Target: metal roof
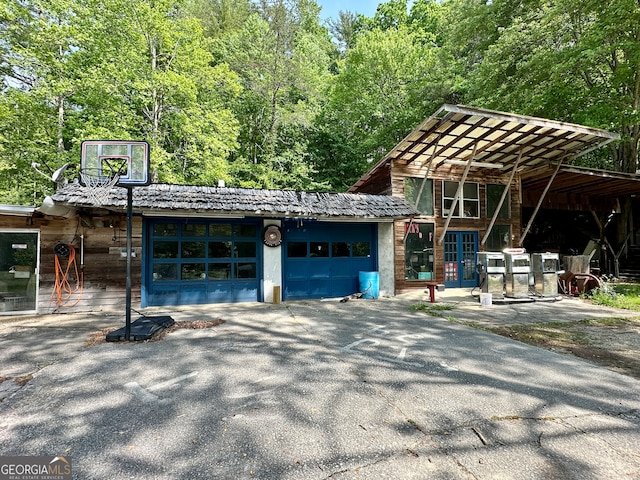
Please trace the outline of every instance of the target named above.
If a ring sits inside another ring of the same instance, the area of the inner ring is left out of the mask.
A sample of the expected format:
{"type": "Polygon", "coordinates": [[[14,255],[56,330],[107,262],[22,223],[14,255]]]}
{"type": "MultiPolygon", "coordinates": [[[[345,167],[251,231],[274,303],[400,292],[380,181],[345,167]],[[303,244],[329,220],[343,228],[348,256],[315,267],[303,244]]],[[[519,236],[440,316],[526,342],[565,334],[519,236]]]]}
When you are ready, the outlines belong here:
{"type": "Polygon", "coordinates": [[[0,215],[25,216],[31,216],[35,211],[35,207],[31,206],[22,206],[14,205],[0,204],[0,215]]]}
{"type": "MultiPolygon", "coordinates": [[[[640,195],[640,176],[636,174],[618,172],[567,165],[561,165],[554,179],[549,188],[549,193],[587,195],[602,198],[613,198],[631,195],[640,195]]],[[[522,185],[524,190],[535,191],[543,191],[549,182],[549,178],[555,170],[554,166],[546,166],[526,172],[522,174],[522,185]]]]}
{"type": "Polygon", "coordinates": [[[349,191],[355,191],[379,169],[394,159],[403,160],[407,163],[432,161],[432,169],[445,164],[465,166],[472,156],[471,167],[475,169],[491,169],[498,173],[511,172],[519,157],[518,172],[540,167],[555,161],[576,158],[620,138],[619,134],[579,125],[526,116],[481,109],[465,106],[445,104],[434,114],[428,118],[399,143],[353,186],[349,191]]]}
{"type": "MultiPolygon", "coordinates": [[[[402,218],[417,215],[419,212],[402,198],[383,195],[336,193],[321,192],[317,193],[281,190],[248,189],[221,187],[159,184],[132,188],[133,210],[146,215],[189,216],[199,215],[212,217],[230,215],[295,218],[313,218],[335,220],[368,220],[402,218]]],[[[51,197],[54,203],[78,207],[91,207],[95,206],[89,194],[89,189],[74,182],[63,187],[51,197]]],[[[127,203],[127,192],[125,188],[113,187],[108,200],[100,207],[109,210],[125,210],[127,203]]]]}

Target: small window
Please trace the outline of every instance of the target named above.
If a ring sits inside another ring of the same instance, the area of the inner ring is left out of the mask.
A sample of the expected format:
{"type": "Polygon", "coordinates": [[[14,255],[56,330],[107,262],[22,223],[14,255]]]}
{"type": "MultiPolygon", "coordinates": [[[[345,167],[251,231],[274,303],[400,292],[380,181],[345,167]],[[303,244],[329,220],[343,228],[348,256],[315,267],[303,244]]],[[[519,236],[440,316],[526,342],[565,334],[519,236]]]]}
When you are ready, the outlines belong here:
{"type": "Polygon", "coordinates": [[[413,177],[408,177],[404,179],[404,190],[405,199],[412,205],[416,206],[420,213],[424,215],[430,216],[434,215],[433,188],[433,180],[413,177]]]}
{"type": "Polygon", "coordinates": [[[215,237],[231,237],[231,225],[227,224],[211,224],[209,227],[210,236],[215,237]]]}
{"type": "Polygon", "coordinates": [[[182,242],[181,254],[182,258],[204,258],[206,255],[206,242],[182,242]]]}
{"type": "Polygon", "coordinates": [[[302,258],[307,257],[307,242],[289,242],[287,248],[287,256],[290,258],[302,258]]]}
{"type": "Polygon", "coordinates": [[[231,258],[231,241],[221,241],[219,242],[209,242],[208,253],[209,251],[209,258],[231,258]]]}
{"type": "Polygon", "coordinates": [[[201,280],[206,278],[206,272],[204,263],[185,263],[181,265],[181,280],[201,280]]]}
{"type": "MultiPolygon", "coordinates": [[[[479,218],[480,214],[479,187],[477,183],[471,182],[465,182],[452,215],[454,217],[479,218]]],[[[443,216],[448,216],[453,205],[456,193],[458,189],[458,182],[448,181],[443,181],[443,216]]]]}
{"type": "Polygon", "coordinates": [[[256,237],[257,230],[256,229],[256,225],[237,225],[234,227],[235,235],[238,237],[256,237]]]}
{"type": "Polygon", "coordinates": [[[178,242],[157,241],[153,243],[153,258],[178,258],[178,242]]]}
{"type": "Polygon", "coordinates": [[[241,279],[255,279],[257,276],[257,272],[256,263],[250,262],[244,263],[236,263],[236,278],[241,279]]]}
{"type": "Polygon", "coordinates": [[[177,224],[171,223],[156,223],[153,227],[153,235],[156,236],[166,237],[169,236],[177,236],[178,228],[177,224]]]}
{"type": "MultiPolygon", "coordinates": [[[[487,217],[493,217],[506,186],[498,184],[487,184],[486,188],[487,204],[487,217]]],[[[503,219],[509,219],[509,195],[507,195],[497,217],[503,219]]]]}
{"type": "Polygon", "coordinates": [[[237,258],[256,257],[256,242],[235,242],[235,255],[237,258]]]}
{"type": "Polygon", "coordinates": [[[187,224],[182,226],[183,236],[199,237],[206,236],[206,225],[202,224],[187,224]]]}
{"type": "Polygon", "coordinates": [[[355,242],[352,244],[353,248],[353,257],[370,257],[371,253],[371,248],[369,242],[355,242]]]}
{"type": "Polygon", "coordinates": [[[321,258],[329,257],[329,242],[310,242],[310,256],[313,257],[323,257],[321,258]]]}
{"type": "Polygon", "coordinates": [[[349,244],[345,242],[333,242],[332,245],[332,257],[336,258],[337,257],[350,257],[350,251],[349,244]]]}
{"type": "Polygon", "coordinates": [[[209,263],[209,278],[217,280],[225,280],[231,278],[231,263],[209,263]]]}
{"type": "Polygon", "coordinates": [[[158,263],[153,265],[153,273],[152,273],[154,281],[164,281],[177,280],[177,264],[170,264],[158,263]]]}

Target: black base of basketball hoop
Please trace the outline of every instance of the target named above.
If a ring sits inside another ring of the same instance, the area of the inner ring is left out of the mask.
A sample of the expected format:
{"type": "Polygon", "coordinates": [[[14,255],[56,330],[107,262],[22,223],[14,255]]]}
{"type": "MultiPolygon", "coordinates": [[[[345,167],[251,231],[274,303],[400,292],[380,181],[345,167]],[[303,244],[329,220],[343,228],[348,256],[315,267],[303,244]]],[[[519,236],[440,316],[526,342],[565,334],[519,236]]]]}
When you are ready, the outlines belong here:
{"type": "MultiPolygon", "coordinates": [[[[141,317],[130,324],[130,336],[129,340],[134,341],[142,341],[149,340],[154,336],[175,323],[174,319],[169,316],[150,316],[146,317],[141,317]]],[[[127,341],[126,334],[126,327],[123,327],[106,335],[106,342],[114,342],[127,341]]]]}

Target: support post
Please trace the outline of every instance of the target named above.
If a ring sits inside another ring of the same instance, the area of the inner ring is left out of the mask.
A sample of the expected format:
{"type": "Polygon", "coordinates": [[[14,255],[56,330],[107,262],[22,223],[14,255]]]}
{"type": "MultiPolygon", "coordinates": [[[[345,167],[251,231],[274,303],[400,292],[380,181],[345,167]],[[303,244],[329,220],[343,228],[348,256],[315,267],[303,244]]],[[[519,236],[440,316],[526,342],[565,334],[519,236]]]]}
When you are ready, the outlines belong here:
{"type": "Polygon", "coordinates": [[[472,154],[469,158],[463,174],[459,182],[458,187],[453,202],[451,206],[444,226],[440,235],[438,239],[438,244],[442,244],[455,209],[459,201],[460,195],[462,191],[464,183],[467,177],[472,163],[475,159],[476,152],[477,148],[477,141],[474,145],[472,154]]]}
{"type": "MultiPolygon", "coordinates": [[[[425,173],[419,190],[416,199],[415,206],[418,210],[418,206],[431,169],[432,164],[436,154],[442,134],[440,134],[434,146],[434,149],[431,155],[428,163],[426,172],[425,173]]],[[[413,223],[414,217],[411,217],[410,220],[409,227],[406,229],[404,237],[403,244],[405,243],[409,233],[411,231],[411,227],[413,223]]]]}
{"type": "Polygon", "coordinates": [[[561,159],[556,168],[538,201],[538,202],[530,219],[519,241],[519,246],[523,245],[525,237],[526,237],[530,229],[545,198],[547,193],[557,174],[563,162],[564,158],[561,159]]]}
{"type": "Polygon", "coordinates": [[[132,269],[132,212],[133,208],[132,187],[127,187],[127,228],[126,251],[126,303],[125,307],[126,311],[125,324],[125,340],[130,342],[131,328],[131,311],[132,269]]]}
{"type": "Polygon", "coordinates": [[[514,166],[511,173],[510,177],[499,202],[493,215],[489,225],[486,232],[481,241],[481,246],[484,246],[490,234],[503,204],[510,190],[510,187],[512,183],[514,178],[522,156],[523,147],[521,147],[518,157],[514,166]]]}

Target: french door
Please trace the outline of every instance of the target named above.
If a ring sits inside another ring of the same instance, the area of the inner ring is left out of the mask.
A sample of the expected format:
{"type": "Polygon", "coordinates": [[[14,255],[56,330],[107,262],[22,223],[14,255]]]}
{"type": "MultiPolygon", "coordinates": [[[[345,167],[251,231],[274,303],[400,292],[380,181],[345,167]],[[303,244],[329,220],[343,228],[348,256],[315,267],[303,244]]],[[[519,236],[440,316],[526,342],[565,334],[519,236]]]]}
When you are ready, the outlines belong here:
{"type": "Polygon", "coordinates": [[[478,232],[446,232],[444,240],[444,282],[445,286],[450,288],[473,287],[477,286],[476,256],[478,247],[478,232]]]}

